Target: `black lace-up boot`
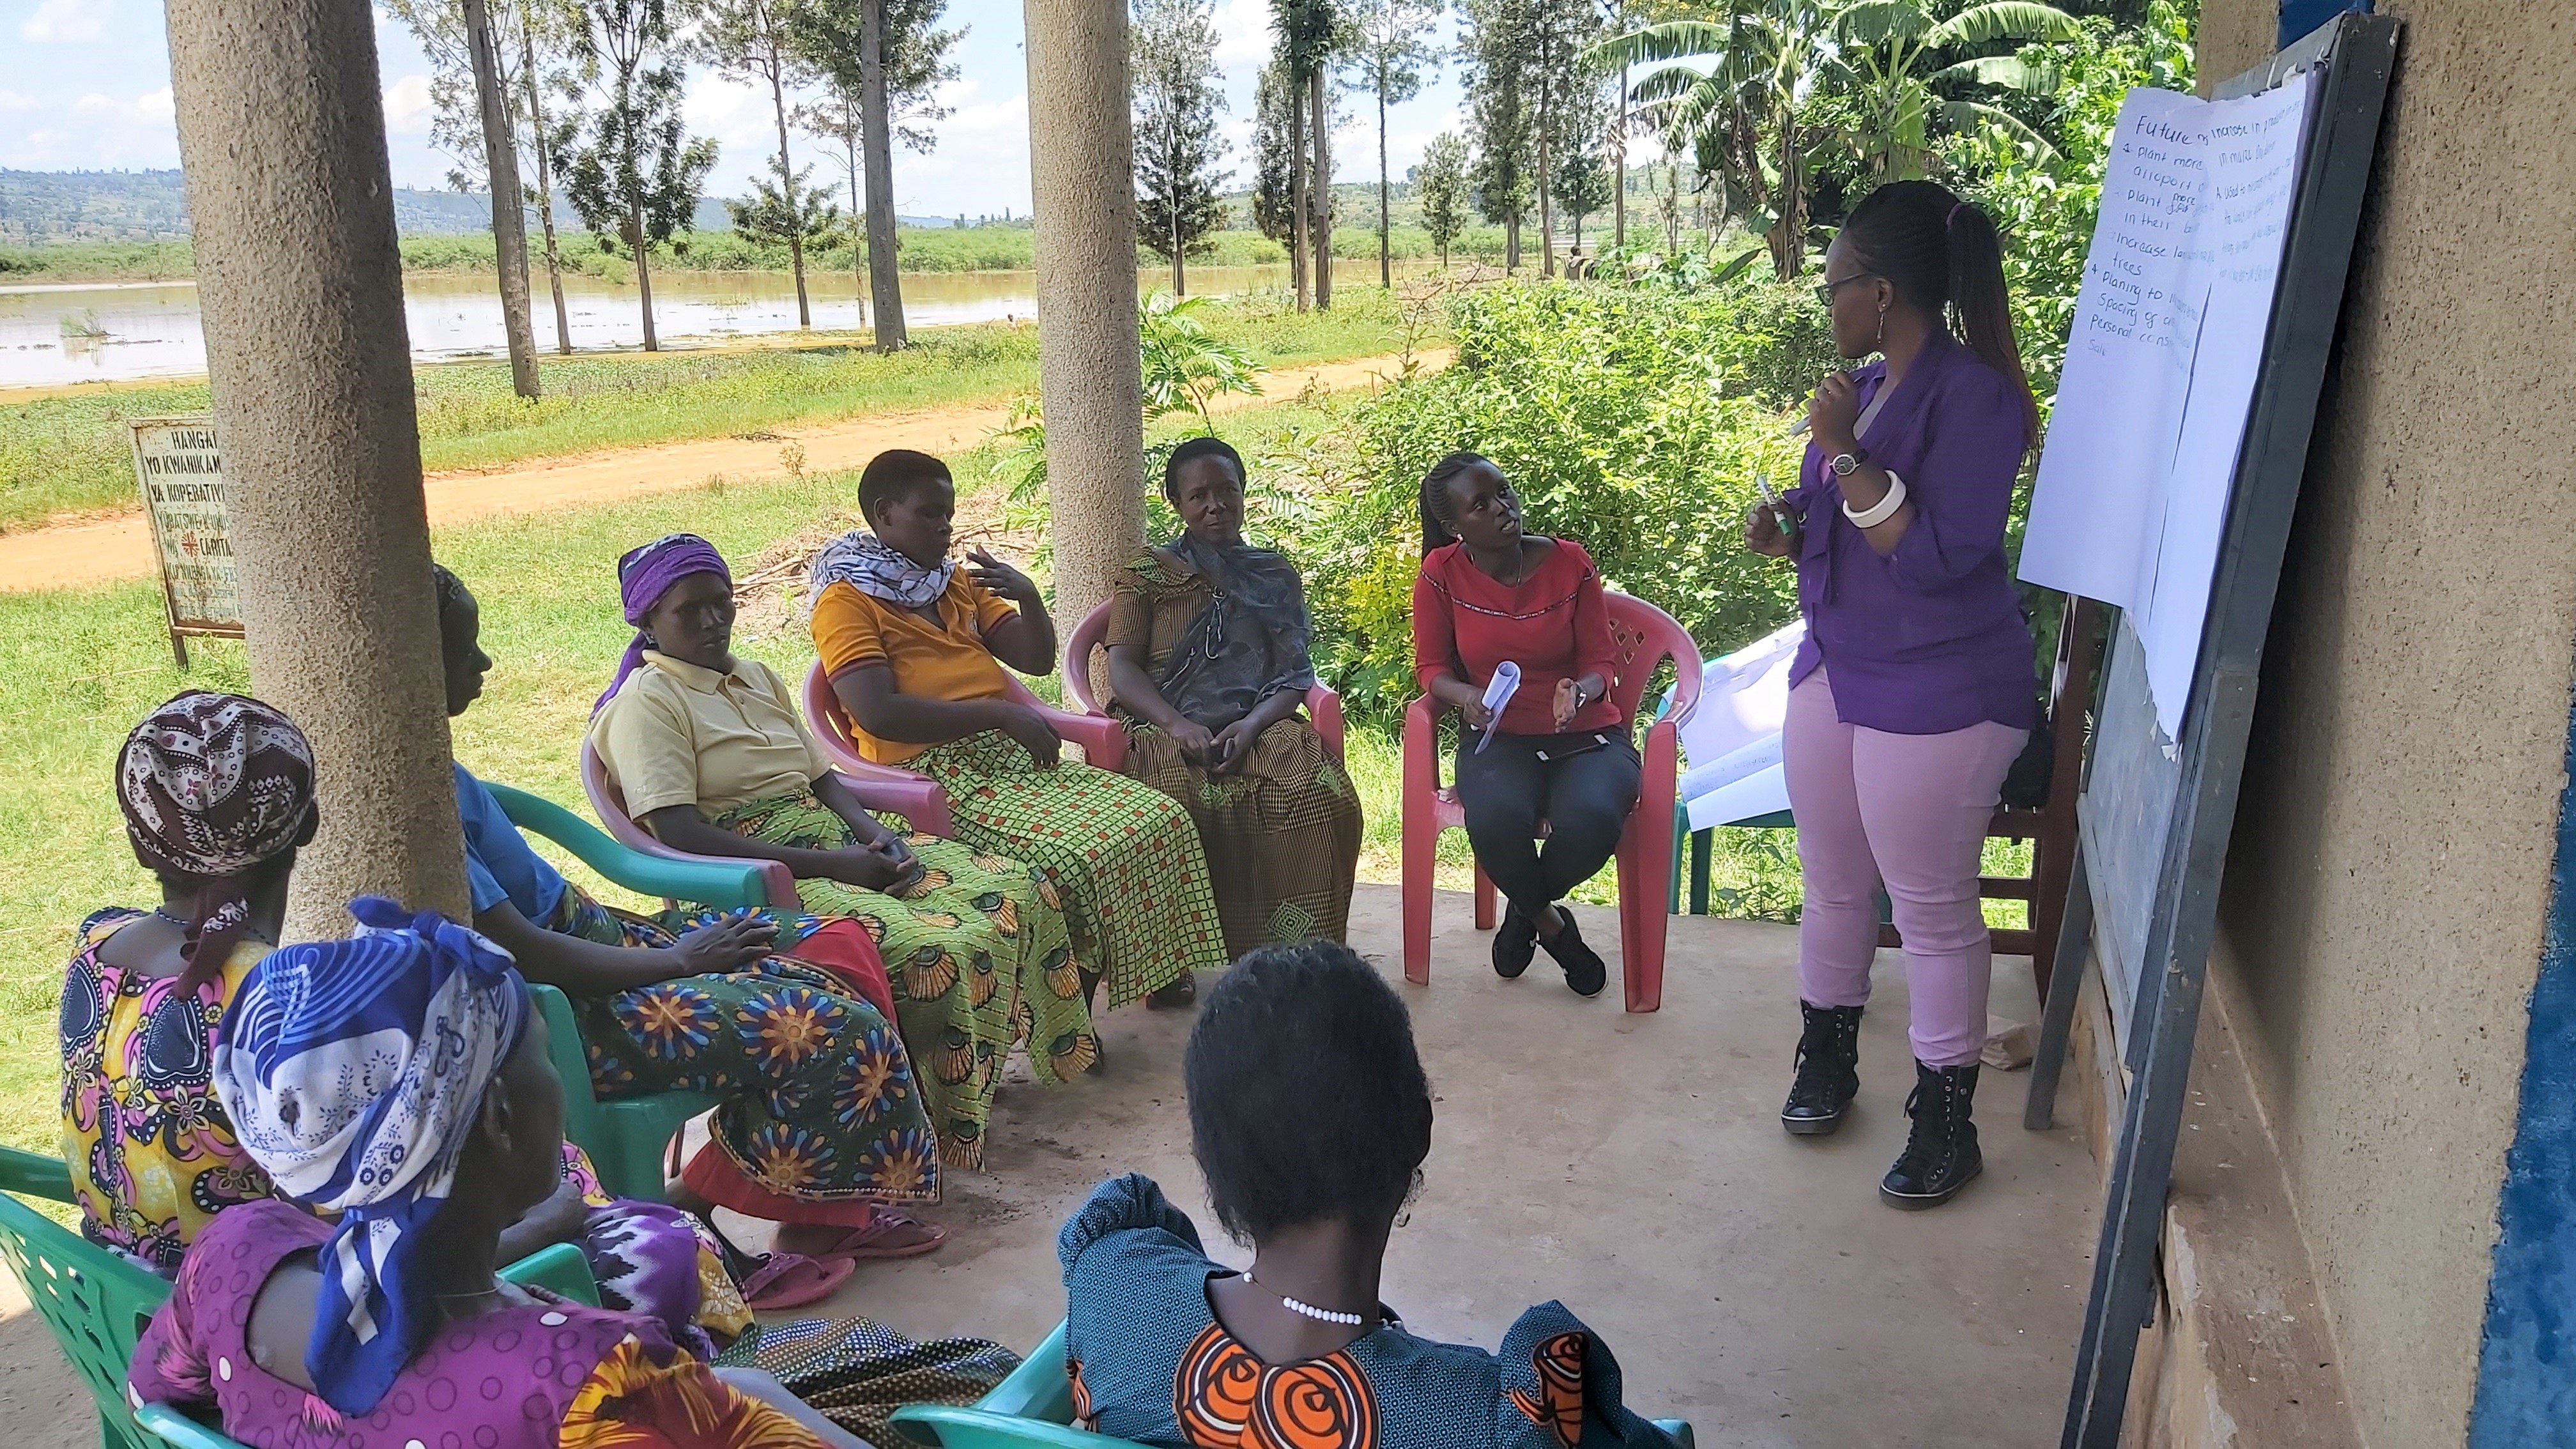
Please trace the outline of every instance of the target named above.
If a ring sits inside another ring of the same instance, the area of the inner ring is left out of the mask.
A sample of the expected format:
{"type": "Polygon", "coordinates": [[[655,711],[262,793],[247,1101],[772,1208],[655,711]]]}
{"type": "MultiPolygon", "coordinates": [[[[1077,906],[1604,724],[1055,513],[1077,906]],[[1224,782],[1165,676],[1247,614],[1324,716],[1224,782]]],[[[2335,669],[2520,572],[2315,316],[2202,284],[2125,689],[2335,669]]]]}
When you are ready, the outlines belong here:
{"type": "Polygon", "coordinates": [[[1858,1032],[1864,1007],[1818,1007],[1801,1001],[1804,1027],[1795,1057],[1796,1079],[1780,1117],[1785,1130],[1794,1135],[1827,1135],[1837,1130],[1857,1089],[1858,1032]]]}
{"type": "Polygon", "coordinates": [[[1947,1202],[1982,1171],[1982,1159],[1971,1111],[1980,1066],[1976,1065],[1936,1068],[1917,1062],[1918,1080],[1906,1107],[1913,1124],[1905,1150],[1881,1183],[1882,1200],[1898,1209],[1919,1210],[1947,1202]]]}

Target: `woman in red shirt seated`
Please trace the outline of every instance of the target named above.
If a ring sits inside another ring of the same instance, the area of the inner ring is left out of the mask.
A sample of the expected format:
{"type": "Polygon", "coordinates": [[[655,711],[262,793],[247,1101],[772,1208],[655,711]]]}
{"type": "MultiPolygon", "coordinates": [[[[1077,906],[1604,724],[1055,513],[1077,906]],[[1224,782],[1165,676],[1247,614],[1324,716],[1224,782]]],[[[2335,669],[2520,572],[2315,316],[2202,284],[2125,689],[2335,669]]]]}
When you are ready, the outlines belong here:
{"type": "Polygon", "coordinates": [[[1524,533],[1521,502],[1498,468],[1480,455],[1459,451],[1440,460],[1425,477],[1419,502],[1426,550],[1413,598],[1416,672],[1424,691],[1465,720],[1453,776],[1477,862],[1510,903],[1492,946],[1494,968],[1504,979],[1519,977],[1542,946],[1563,969],[1569,987],[1586,998],[1602,991],[1607,969],[1557,901],[1608,863],[1638,798],[1642,766],[1621,711],[1608,695],[1617,660],[1598,571],[1579,543],[1524,533]],[[1519,684],[1497,712],[1484,702],[1500,665],[1508,662],[1519,669],[1519,684]],[[1542,847],[1534,838],[1541,820],[1551,832],[1542,847]]]}

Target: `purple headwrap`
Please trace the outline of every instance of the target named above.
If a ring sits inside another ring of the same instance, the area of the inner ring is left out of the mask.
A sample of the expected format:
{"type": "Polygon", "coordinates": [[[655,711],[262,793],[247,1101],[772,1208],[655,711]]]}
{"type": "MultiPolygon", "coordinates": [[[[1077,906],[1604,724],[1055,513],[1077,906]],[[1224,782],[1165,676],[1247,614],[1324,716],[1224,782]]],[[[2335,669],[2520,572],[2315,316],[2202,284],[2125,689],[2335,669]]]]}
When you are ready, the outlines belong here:
{"type": "Polygon", "coordinates": [[[682,579],[697,573],[713,573],[731,583],[730,571],[720,553],[705,538],[689,533],[672,533],[634,549],[619,558],[618,571],[624,619],[639,627],[606,691],[595,702],[591,713],[596,714],[641,663],[642,651],[655,644],[642,622],[663,596],[682,579]]]}

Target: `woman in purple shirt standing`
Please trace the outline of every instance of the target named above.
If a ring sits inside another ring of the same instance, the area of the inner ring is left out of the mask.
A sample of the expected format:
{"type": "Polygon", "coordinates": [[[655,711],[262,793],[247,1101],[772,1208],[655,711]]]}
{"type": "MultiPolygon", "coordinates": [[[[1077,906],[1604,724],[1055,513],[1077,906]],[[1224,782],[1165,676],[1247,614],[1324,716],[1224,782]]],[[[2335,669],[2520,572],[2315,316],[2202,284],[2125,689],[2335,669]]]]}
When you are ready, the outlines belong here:
{"type": "Polygon", "coordinates": [[[1827,255],[1822,287],[1839,354],[1881,361],[1824,378],[1815,392],[1801,483],[1786,496],[1790,525],[1758,506],[1746,528],[1751,550],[1795,560],[1807,638],[1794,665],[1783,747],[1805,890],[1799,962],[1804,1030],[1782,1125],[1794,1135],[1834,1132],[1857,1091],[1858,1031],[1876,948],[1876,898],[1883,885],[1904,941],[1916,1075],[1908,1144],[1880,1186],[1883,1200],[1904,1209],[1944,1203],[1982,1170],[1971,1110],[1985,1030],[1991,951],[1978,891],[1982,845],[2005,776],[2037,721],[2033,639],[2008,576],[2003,537],[2015,479],[2037,436],[2037,411],[2014,341],[1995,228],[1983,212],[1929,181],[1881,186],[1854,209],[1827,255]]]}

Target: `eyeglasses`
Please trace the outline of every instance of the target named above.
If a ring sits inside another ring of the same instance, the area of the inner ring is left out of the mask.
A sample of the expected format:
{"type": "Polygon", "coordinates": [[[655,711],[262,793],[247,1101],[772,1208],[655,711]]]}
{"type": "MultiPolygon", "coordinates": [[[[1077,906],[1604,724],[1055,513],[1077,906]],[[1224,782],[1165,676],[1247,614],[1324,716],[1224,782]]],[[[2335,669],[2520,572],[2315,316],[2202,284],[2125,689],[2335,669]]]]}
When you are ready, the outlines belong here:
{"type": "Polygon", "coordinates": [[[1839,288],[1850,283],[1871,278],[1874,274],[1861,273],[1835,281],[1828,282],[1813,288],[1814,294],[1822,305],[1829,309],[1834,305],[1835,295],[1839,288]]]}

